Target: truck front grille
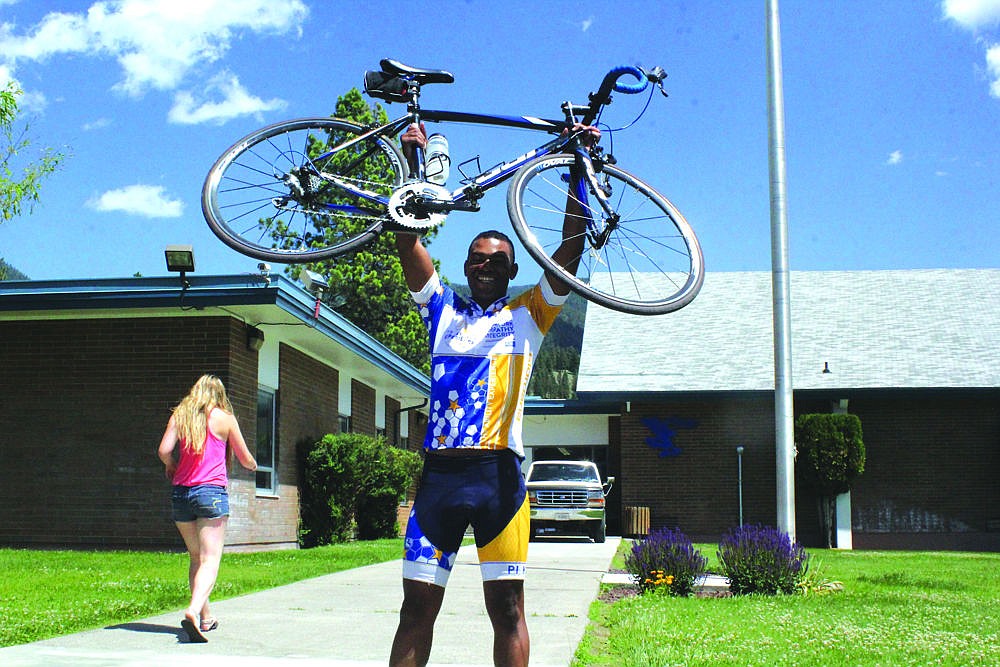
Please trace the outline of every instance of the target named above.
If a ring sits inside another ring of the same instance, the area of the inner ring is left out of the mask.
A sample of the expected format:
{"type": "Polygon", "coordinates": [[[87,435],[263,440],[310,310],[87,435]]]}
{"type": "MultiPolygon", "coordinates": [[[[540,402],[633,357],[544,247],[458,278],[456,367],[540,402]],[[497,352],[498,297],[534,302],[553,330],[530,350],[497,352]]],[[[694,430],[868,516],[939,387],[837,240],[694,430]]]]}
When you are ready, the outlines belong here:
{"type": "Polygon", "coordinates": [[[579,505],[586,506],[588,502],[588,494],[586,490],[538,490],[536,493],[537,502],[539,506],[568,506],[579,505]]]}

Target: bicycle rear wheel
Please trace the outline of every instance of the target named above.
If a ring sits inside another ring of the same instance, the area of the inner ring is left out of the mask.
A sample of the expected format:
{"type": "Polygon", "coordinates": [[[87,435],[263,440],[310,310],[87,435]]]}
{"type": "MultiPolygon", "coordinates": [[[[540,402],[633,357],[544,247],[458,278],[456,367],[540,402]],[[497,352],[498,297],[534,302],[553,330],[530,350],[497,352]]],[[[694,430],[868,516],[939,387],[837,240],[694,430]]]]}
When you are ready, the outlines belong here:
{"type": "Polygon", "coordinates": [[[612,191],[609,202],[621,218],[611,221],[593,197],[582,205],[593,217],[599,229],[607,225],[611,228],[603,242],[590,238],[586,240],[576,275],[571,275],[550,257],[561,244],[570,169],[576,159],[571,155],[544,156],[524,166],[515,175],[508,189],[508,211],[515,231],[529,253],[541,267],[562,279],[571,289],[587,299],[607,308],[631,314],[654,315],[678,310],[692,301],[700,290],[704,277],[703,254],[694,231],[672,203],[636,177],[611,165],[605,165],[598,175],[598,180],[612,191]]]}
{"type": "Polygon", "coordinates": [[[393,141],[373,136],[342,149],[334,148],[364,132],[364,128],[349,122],[327,118],[307,118],[274,124],[248,135],[229,148],[209,170],[202,190],[202,209],[209,227],[226,245],[250,257],[280,263],[306,263],[340,255],[370,241],[380,231],[387,215],[386,205],[370,198],[376,196],[384,203],[404,178],[404,158],[393,141]]]}

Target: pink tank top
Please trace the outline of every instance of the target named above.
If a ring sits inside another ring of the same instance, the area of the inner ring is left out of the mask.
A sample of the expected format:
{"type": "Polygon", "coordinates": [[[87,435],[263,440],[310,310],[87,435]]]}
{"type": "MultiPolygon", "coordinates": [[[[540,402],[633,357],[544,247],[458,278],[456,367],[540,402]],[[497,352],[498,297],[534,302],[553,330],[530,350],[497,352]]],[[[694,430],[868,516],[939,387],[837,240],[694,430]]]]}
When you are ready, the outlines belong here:
{"type": "Polygon", "coordinates": [[[226,463],[226,442],[214,435],[210,430],[206,428],[206,438],[204,448],[200,456],[187,449],[182,441],[179,463],[172,480],[172,485],[187,486],[193,486],[207,484],[226,487],[228,482],[226,463]]]}

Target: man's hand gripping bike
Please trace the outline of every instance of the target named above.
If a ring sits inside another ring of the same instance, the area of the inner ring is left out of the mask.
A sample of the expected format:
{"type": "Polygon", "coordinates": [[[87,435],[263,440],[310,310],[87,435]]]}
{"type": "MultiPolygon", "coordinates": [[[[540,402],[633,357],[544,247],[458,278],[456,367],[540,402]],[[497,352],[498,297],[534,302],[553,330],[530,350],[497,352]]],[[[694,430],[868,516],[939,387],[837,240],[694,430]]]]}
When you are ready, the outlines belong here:
{"type": "Polygon", "coordinates": [[[704,278],[703,256],[694,231],[673,204],[643,181],[617,166],[617,160],[600,147],[584,148],[572,130],[575,124],[596,125],[613,92],[632,94],[657,85],[663,93],[663,70],[622,67],[610,71],[586,105],[562,103],[563,119],[556,120],[422,109],[419,102],[422,86],[455,80],[447,71],[414,68],[388,59],[381,61],[381,71],[365,74],[365,93],[383,100],[407,104],[406,114],[384,124],[367,126],[332,118],[307,118],[278,123],[249,134],[224,152],[206,176],[201,205],[210,228],[225,244],[250,257],[278,263],[307,263],[335,257],[357,249],[383,231],[421,232],[440,224],[450,211],[478,211],[479,201],[491,188],[509,180],[507,207],[514,231],[534,260],[587,299],[605,307],[632,314],[653,315],[678,310],[696,297],[704,278]],[[477,158],[459,166],[462,186],[452,191],[427,179],[430,167],[418,146],[412,175],[396,139],[411,123],[461,123],[520,128],[555,135],[534,149],[480,173],[477,158]],[[586,231],[584,249],[576,275],[569,275],[550,255],[561,245],[567,190],[581,203],[586,231]],[[627,75],[638,83],[620,82],[627,75]],[[475,174],[464,173],[470,163],[475,174]]]}

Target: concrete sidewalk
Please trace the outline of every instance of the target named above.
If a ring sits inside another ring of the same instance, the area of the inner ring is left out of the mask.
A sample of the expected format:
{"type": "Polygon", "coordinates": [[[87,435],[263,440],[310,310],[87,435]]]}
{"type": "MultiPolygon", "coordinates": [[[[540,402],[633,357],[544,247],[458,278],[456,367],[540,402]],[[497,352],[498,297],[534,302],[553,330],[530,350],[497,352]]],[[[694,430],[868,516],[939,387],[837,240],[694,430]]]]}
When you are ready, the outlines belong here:
{"type": "MultiPolygon", "coordinates": [[[[400,560],[308,580],[266,591],[213,603],[213,613],[219,618],[220,628],[207,634],[208,644],[188,644],[179,623],[183,614],[179,611],[116,626],[0,649],[0,665],[7,667],[209,667],[285,665],[315,667],[387,665],[402,596],[400,560]]],[[[586,628],[588,611],[620,540],[609,537],[605,545],[569,538],[531,543],[526,588],[526,613],[531,642],[531,665],[542,667],[567,667],[586,628]]],[[[437,620],[431,665],[492,665],[492,631],[483,603],[482,584],[474,547],[463,547],[449,582],[442,610],[437,620]]]]}

